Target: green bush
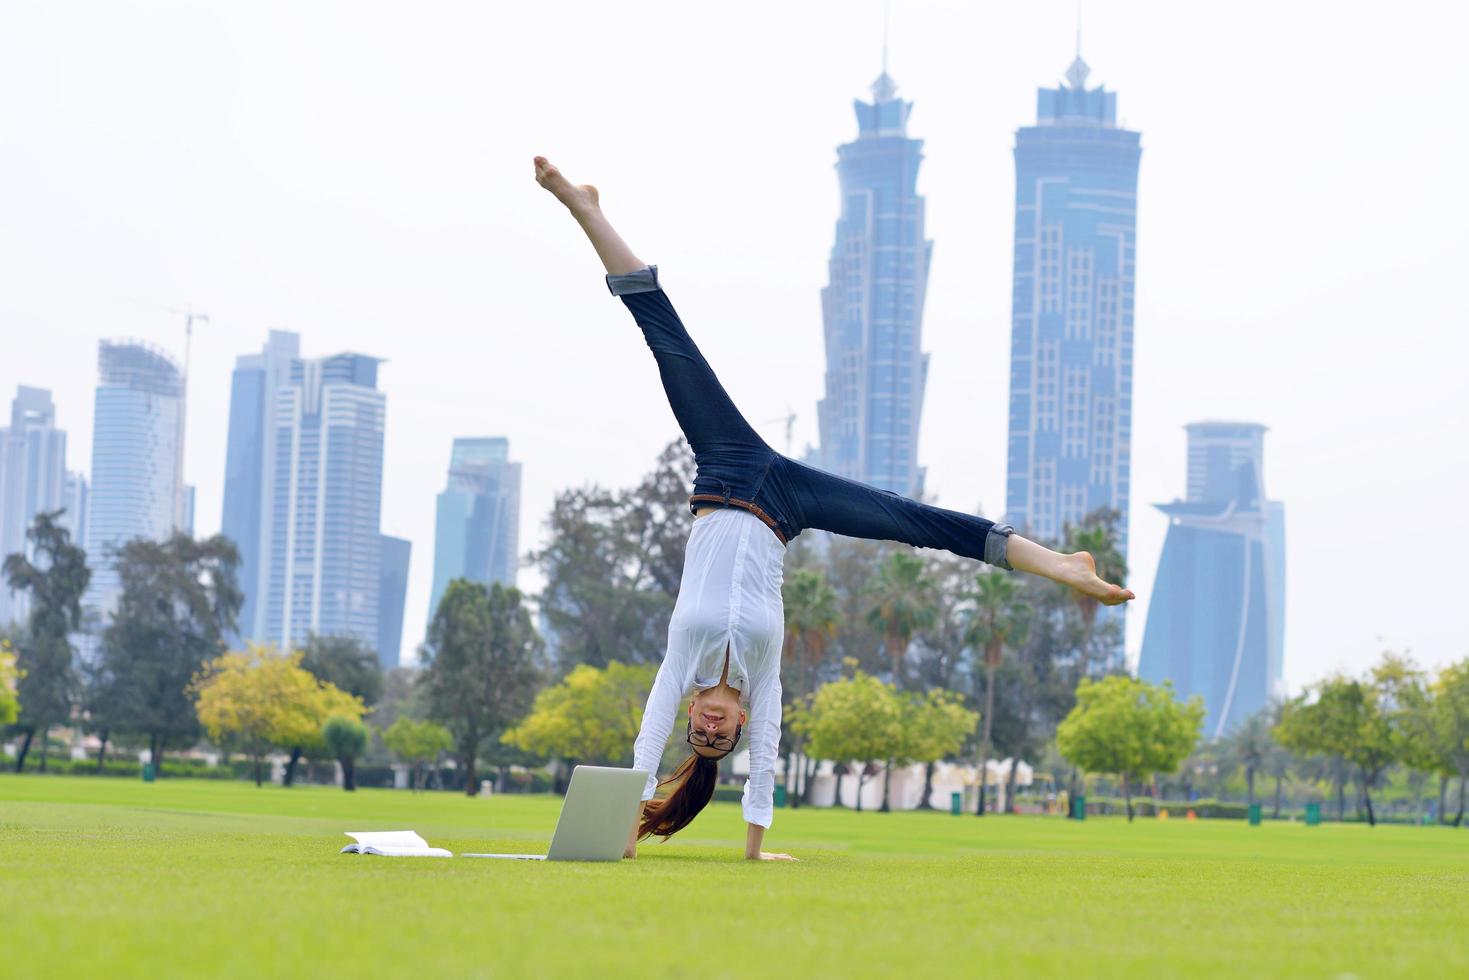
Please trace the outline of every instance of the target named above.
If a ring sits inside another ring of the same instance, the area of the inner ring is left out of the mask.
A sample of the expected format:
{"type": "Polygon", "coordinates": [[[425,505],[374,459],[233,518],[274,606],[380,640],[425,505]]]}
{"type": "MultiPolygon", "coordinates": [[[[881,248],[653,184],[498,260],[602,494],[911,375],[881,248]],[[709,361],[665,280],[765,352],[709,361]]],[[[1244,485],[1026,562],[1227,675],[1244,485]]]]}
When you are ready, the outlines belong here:
{"type": "MultiPolygon", "coordinates": [[[[109,759],[99,774],[95,758],[73,760],[69,759],[49,759],[46,774],[63,775],[141,778],[141,764],[133,759],[109,759]]],[[[201,760],[164,758],[161,770],[161,778],[184,778],[229,779],[237,778],[232,767],[211,767],[201,760]]],[[[40,771],[28,765],[27,772],[40,771]]]]}
{"type": "MultiPolygon", "coordinates": [[[[1228,802],[1205,798],[1191,802],[1175,801],[1154,801],[1151,797],[1133,799],[1134,814],[1139,817],[1155,817],[1160,810],[1168,812],[1170,818],[1184,818],[1189,810],[1193,810],[1199,819],[1246,819],[1249,807],[1243,803],[1228,802]]],[[[1126,814],[1126,804],[1123,798],[1097,798],[1087,797],[1087,813],[1116,814],[1126,814]]]]}
{"type": "Polygon", "coordinates": [[[713,802],[740,802],[743,798],[743,785],[736,786],[730,785],[717,785],[714,791],[713,802]]]}

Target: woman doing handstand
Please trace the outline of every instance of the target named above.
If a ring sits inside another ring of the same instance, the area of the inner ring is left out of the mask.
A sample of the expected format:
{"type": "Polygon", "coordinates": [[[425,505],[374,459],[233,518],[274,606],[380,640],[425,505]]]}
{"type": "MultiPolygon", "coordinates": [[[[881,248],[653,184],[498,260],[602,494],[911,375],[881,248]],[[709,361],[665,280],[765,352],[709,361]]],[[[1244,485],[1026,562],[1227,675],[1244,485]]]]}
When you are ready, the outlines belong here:
{"type": "Polygon", "coordinates": [[[782,601],[783,559],[786,544],[806,528],[937,549],[1057,581],[1112,606],[1134,598],[1133,593],[1099,579],[1089,553],[1059,554],[1013,533],[1011,526],[928,505],[808,466],[772,450],[741,415],[688,334],[659,283],[656,269],[637,257],[603,215],[595,186],[572,184],[542,156],[534,158],[536,180],[570,210],[606,267],[608,288],[629,308],[656,360],[667,399],[695,458],[696,473],[690,505],[695,515],[665,654],[649,696],[634,751],[634,767],[650,771],[642,812],[625,854],[634,858],[638,838],[670,835],[684,828],[712,797],[720,759],[734,750],[747,726],[750,734],[749,776],[743,793],[747,859],[790,859],[762,851],[764,831],[770,826],[781,717],[780,656],[784,630],[782,601]],[[679,703],[689,696],[687,739],[692,754],[660,785],[655,776],[679,703]],[[663,799],[652,799],[659,785],[671,791],[663,799]]]}

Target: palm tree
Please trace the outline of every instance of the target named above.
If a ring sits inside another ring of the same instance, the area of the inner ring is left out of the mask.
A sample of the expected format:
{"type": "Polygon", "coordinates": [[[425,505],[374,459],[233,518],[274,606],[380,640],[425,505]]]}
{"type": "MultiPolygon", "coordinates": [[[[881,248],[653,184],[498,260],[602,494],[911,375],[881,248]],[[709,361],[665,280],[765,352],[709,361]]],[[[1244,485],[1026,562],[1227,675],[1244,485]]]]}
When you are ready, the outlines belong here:
{"type": "Polygon", "coordinates": [[[1230,761],[1244,769],[1247,787],[1247,802],[1251,807],[1256,803],[1254,785],[1256,774],[1270,765],[1272,753],[1277,747],[1273,735],[1273,722],[1269,715],[1269,708],[1255,713],[1242,721],[1228,737],[1225,748],[1230,761]]]}
{"type": "MultiPolygon", "coordinates": [[[[814,691],[816,676],[825,657],[827,642],[835,632],[838,619],[836,591],[827,583],[824,572],[818,569],[807,568],[795,571],[783,587],[786,657],[785,662],[792,665],[796,680],[793,700],[799,704],[814,691]]],[[[793,792],[791,804],[797,806],[807,782],[800,778],[791,788],[793,792]]],[[[797,733],[793,756],[797,764],[801,764],[805,736],[797,733]]]]}
{"type": "Polygon", "coordinates": [[[930,628],[936,619],[938,602],[936,581],[925,573],[925,563],[922,558],[904,551],[893,552],[869,590],[871,604],[867,617],[870,625],[883,634],[886,649],[891,660],[892,682],[901,688],[903,679],[902,666],[914,633],[930,628]]]}
{"type": "Polygon", "coordinates": [[[976,575],[977,591],[971,594],[974,604],[964,639],[974,649],[983,649],[986,681],[979,769],[980,777],[978,815],[984,815],[987,788],[986,767],[989,759],[994,703],[995,679],[1006,645],[1022,641],[1029,622],[1029,608],[1018,600],[1022,589],[1015,579],[998,573],[987,572],[976,575]]]}
{"type": "MultiPolygon", "coordinates": [[[[1068,529],[1068,551],[1089,553],[1095,562],[1097,575],[1106,581],[1124,585],[1127,574],[1126,562],[1117,545],[1112,515],[1103,512],[1087,516],[1080,527],[1068,529]]],[[[1074,598],[1087,628],[1087,645],[1090,646],[1091,633],[1100,604],[1098,599],[1075,592],[1074,598]]]]}

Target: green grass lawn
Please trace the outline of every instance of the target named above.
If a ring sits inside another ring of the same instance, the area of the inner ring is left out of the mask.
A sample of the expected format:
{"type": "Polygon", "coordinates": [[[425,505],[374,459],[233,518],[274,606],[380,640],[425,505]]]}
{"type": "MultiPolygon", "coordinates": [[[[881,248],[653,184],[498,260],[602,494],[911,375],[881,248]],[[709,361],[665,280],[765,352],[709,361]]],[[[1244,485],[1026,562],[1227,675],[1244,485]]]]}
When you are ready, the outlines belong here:
{"type": "Polygon", "coordinates": [[[1276,823],[1090,820],[779,810],[766,847],[796,853],[801,864],[742,861],[743,827],[737,805],[716,803],[673,843],[644,846],[637,862],[591,865],[339,856],[343,830],[412,828],[449,850],[544,850],[560,804],[548,796],[475,799],[446,794],[271,787],[183,780],[151,784],[115,779],[2,775],[0,781],[0,977],[173,976],[637,976],[644,977],[954,975],[1053,976],[1469,976],[1469,830],[1276,823]]]}

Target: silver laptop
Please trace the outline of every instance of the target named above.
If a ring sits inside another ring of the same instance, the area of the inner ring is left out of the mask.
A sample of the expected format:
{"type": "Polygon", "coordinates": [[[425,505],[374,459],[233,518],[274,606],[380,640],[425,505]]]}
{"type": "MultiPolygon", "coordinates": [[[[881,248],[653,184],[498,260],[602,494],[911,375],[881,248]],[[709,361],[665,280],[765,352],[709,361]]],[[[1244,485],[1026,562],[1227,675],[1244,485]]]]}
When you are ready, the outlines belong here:
{"type": "Polygon", "coordinates": [[[463,853],[463,857],[533,860],[605,861],[620,860],[640,810],[638,805],[647,782],[648,772],[640,770],[579,765],[575,767],[548,853],[544,855],[463,853]]]}

